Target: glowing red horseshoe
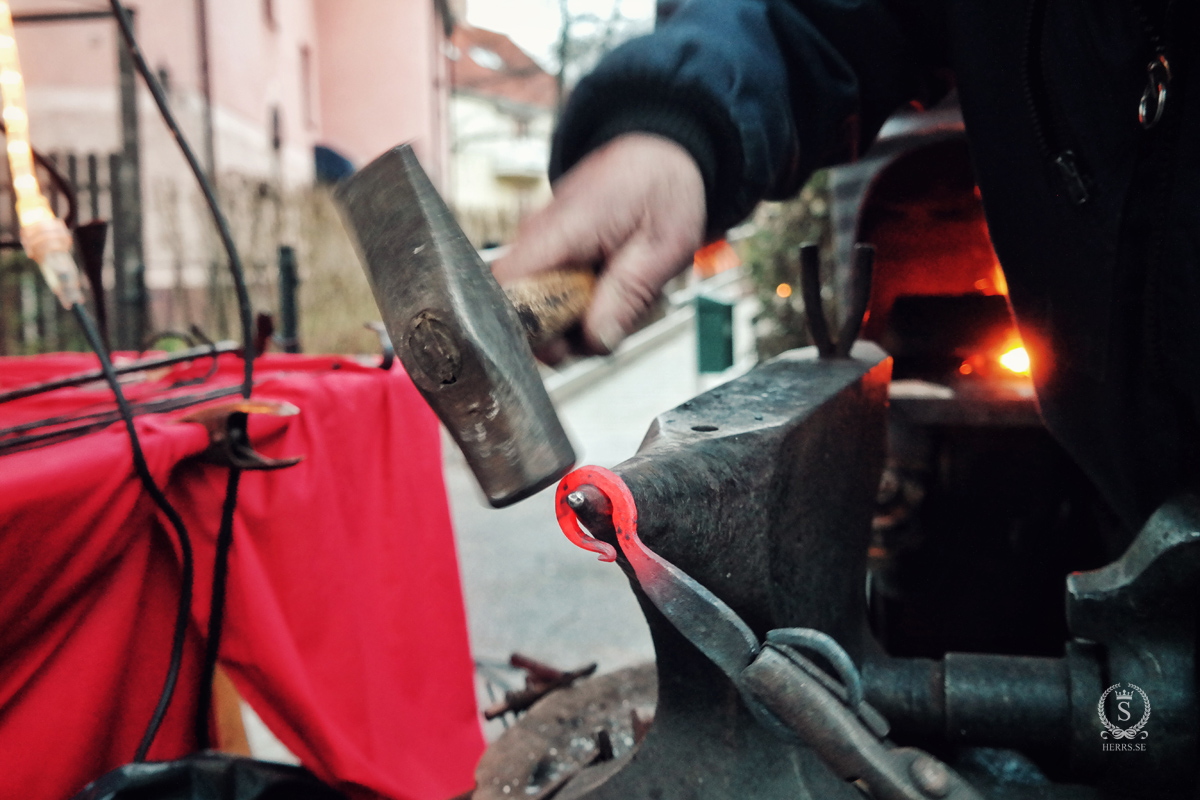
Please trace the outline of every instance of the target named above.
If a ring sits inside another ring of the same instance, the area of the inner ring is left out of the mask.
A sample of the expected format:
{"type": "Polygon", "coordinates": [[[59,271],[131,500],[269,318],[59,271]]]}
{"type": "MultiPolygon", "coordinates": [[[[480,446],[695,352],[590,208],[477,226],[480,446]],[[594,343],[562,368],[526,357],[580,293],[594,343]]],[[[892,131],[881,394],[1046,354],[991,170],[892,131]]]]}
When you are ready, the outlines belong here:
{"type": "Polygon", "coordinates": [[[598,540],[582,530],[574,512],[567,502],[568,495],[585,485],[596,486],[612,503],[612,520],[617,537],[626,542],[641,544],[637,536],[637,512],[633,496],[621,478],[605,468],[593,466],[584,466],[570,473],[560,482],[556,495],[556,515],[564,534],[579,547],[599,554],[599,560],[607,562],[615,561],[617,553],[612,545],[598,540]]]}

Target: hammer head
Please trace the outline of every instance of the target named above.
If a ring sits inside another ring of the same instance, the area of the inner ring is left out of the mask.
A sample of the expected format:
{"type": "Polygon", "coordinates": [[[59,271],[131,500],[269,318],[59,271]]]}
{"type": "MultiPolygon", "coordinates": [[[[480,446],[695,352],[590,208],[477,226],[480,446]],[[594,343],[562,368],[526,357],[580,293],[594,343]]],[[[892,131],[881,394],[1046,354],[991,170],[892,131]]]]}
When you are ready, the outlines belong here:
{"type": "Polygon", "coordinates": [[[388,151],[339,186],[336,197],[356,243],[376,301],[396,352],[412,379],[460,447],[491,505],[498,508],[516,502],[557,481],[571,469],[576,457],[541,381],[520,320],[489,270],[461,230],[407,144],[388,151]]]}

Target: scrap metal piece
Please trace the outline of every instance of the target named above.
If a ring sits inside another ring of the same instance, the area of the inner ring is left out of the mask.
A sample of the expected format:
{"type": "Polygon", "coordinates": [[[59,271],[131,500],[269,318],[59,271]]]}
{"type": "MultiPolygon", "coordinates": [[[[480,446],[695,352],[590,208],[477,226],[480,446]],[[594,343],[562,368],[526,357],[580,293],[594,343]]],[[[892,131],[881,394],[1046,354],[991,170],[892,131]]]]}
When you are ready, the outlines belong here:
{"type": "Polygon", "coordinates": [[[409,145],[388,151],[338,187],[337,199],[357,244],[371,287],[398,356],[420,391],[456,441],[491,504],[497,508],[516,502],[559,480],[576,460],[539,375],[519,318],[422,169],[409,145]]]}
{"type": "Polygon", "coordinates": [[[517,714],[525,711],[548,694],[561,689],[570,687],[576,681],[594,674],[598,665],[595,661],[577,670],[561,671],[515,652],[510,658],[510,665],[524,670],[527,674],[525,687],[518,690],[507,691],[502,701],[496,703],[484,710],[484,718],[490,721],[511,712],[517,714]]]}
{"type": "Polygon", "coordinates": [[[604,762],[609,765],[626,763],[646,732],[647,720],[653,720],[657,691],[654,664],[644,664],[582,680],[539,701],[484,752],[476,771],[476,787],[472,800],[547,800],[559,797],[559,792],[585,768],[599,766],[604,755],[597,731],[605,730],[612,748],[612,759],[604,762]]]}
{"type": "Polygon", "coordinates": [[[274,416],[293,416],[299,414],[299,408],[286,401],[255,399],[240,399],[235,401],[206,407],[179,417],[176,422],[198,423],[204,426],[209,436],[209,445],[199,457],[204,461],[245,470],[270,471],[294,466],[303,460],[303,456],[276,459],[264,456],[253,449],[246,430],[247,414],[258,413],[274,416]]]}

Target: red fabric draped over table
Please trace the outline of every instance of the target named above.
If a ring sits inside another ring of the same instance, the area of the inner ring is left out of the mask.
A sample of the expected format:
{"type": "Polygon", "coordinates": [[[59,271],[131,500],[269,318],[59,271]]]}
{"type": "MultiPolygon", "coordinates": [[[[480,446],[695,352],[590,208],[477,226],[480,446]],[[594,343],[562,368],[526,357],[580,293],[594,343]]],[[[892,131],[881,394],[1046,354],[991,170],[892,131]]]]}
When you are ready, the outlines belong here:
{"type": "MultiPolygon", "coordinates": [[[[271,457],[306,456],[301,464],[281,471],[243,473],[237,506],[221,660],[239,691],[287,747],[321,778],[355,795],[414,800],[441,800],[470,789],[475,762],[483,750],[455,551],[444,490],[437,422],[399,366],[388,373],[337,357],[268,356],[257,361],[254,397],[286,400],[301,408],[298,417],[250,417],[249,433],[256,450],[271,457]]],[[[61,800],[104,772],[130,760],[163,686],[179,589],[180,561],[169,526],[136,480],[124,427],[117,423],[102,431],[46,447],[0,456],[0,797],[61,800]]],[[[208,445],[203,427],[172,421],[185,412],[138,417],[138,431],[151,471],[187,524],[196,553],[195,594],[185,660],[176,695],[150,756],[159,761],[190,753],[217,532],[227,470],[193,458],[208,445]]],[[[93,385],[0,404],[0,429],[44,417],[112,407],[110,393],[93,385]]],[[[0,359],[0,390],[97,367],[95,359],[84,354],[0,359]]],[[[206,374],[210,361],[201,360],[152,383],[130,385],[131,401],[157,396],[172,382],[206,374]]],[[[217,374],[192,392],[239,382],[241,359],[222,355],[217,374]]]]}

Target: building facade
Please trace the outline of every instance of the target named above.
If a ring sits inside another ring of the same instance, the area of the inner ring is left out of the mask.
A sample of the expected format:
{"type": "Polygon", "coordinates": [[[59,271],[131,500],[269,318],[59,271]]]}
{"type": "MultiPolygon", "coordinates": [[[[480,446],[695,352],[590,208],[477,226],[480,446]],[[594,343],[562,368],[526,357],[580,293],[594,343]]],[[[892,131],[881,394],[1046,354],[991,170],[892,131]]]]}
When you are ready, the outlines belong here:
{"type": "MultiPolygon", "coordinates": [[[[445,56],[453,20],[444,0],[138,0],[129,3],[144,54],[162,82],[183,128],[204,165],[214,176],[242,247],[270,252],[296,236],[302,222],[285,210],[288,193],[313,185],[315,148],[322,145],[357,167],[400,142],[411,142],[436,185],[444,185],[448,174],[448,66],[445,56]]],[[[102,174],[109,154],[136,155],[141,201],[141,260],[158,319],[190,316],[160,307],[172,290],[205,286],[217,261],[223,262],[193,179],[140,80],[136,92],[136,125],[129,126],[128,102],[122,104],[119,31],[102,1],[88,6],[69,0],[12,0],[18,46],[26,80],[33,145],[42,152],[75,156],[82,173],[86,155],[95,154],[102,174]]],[[[100,217],[112,212],[100,202],[100,217]]]]}
{"type": "Polygon", "coordinates": [[[476,246],[483,247],[504,243],[511,237],[521,217],[549,201],[550,189],[546,176],[557,91],[556,81],[505,35],[460,23],[456,26],[447,57],[452,87],[451,106],[452,135],[449,196],[463,227],[476,246]]]}

